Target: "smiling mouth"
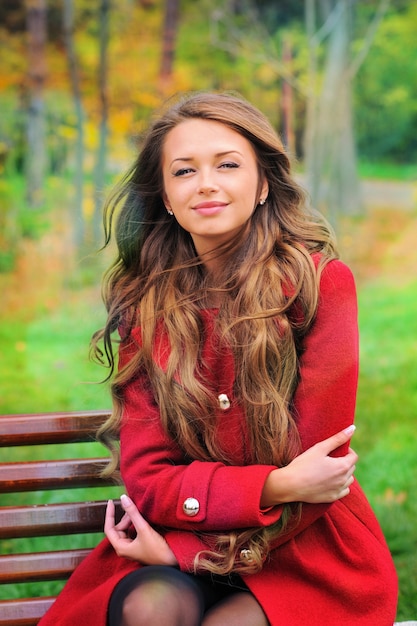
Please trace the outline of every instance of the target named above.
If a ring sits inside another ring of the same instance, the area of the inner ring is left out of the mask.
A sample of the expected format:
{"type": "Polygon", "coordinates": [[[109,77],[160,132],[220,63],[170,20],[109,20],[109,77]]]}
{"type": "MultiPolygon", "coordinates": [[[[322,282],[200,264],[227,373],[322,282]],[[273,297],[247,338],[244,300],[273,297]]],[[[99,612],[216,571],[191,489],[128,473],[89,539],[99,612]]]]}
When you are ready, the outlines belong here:
{"type": "Polygon", "coordinates": [[[226,206],[227,204],[226,202],[214,201],[205,201],[207,202],[202,202],[194,206],[193,208],[196,209],[214,208],[226,206]]]}
{"type": "Polygon", "coordinates": [[[227,205],[227,203],[211,201],[212,202],[203,202],[193,207],[196,212],[203,215],[214,215],[222,211],[227,205]]]}

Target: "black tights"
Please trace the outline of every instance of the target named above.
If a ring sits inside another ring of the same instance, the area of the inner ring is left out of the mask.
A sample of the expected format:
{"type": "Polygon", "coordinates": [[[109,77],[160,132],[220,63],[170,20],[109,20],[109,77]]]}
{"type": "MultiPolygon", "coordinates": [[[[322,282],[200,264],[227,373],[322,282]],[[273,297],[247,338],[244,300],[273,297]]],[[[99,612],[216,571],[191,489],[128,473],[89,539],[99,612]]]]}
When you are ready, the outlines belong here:
{"type": "Polygon", "coordinates": [[[129,574],[119,582],[112,594],[109,605],[108,626],[225,626],[268,626],[268,622],[262,609],[240,577],[196,576],[182,572],[176,568],[165,566],[146,566],[129,574]]]}

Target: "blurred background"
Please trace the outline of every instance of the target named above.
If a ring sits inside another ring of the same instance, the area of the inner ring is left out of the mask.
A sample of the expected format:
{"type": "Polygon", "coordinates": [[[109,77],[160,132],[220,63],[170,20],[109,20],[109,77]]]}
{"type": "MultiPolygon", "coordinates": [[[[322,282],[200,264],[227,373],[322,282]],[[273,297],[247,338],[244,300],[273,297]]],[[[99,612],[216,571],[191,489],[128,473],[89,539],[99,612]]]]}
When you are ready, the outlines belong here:
{"type": "Polygon", "coordinates": [[[179,92],[212,89],[239,92],[262,110],[281,134],[293,161],[295,175],[308,190],[312,204],[325,213],[337,232],[342,258],[352,267],[357,281],[360,308],[361,368],[354,447],[360,455],[357,474],[379,518],[395,560],[400,581],[398,619],[417,618],[417,34],[417,3],[413,0],[49,0],[1,0],[0,15],[0,413],[38,412],[109,407],[109,389],[99,383],[108,373],[89,361],[88,346],[91,334],[105,322],[100,293],[101,274],[112,259],[113,249],[103,252],[102,209],[104,198],[140,150],[140,136],[154,112],[166,99],[179,92]]]}

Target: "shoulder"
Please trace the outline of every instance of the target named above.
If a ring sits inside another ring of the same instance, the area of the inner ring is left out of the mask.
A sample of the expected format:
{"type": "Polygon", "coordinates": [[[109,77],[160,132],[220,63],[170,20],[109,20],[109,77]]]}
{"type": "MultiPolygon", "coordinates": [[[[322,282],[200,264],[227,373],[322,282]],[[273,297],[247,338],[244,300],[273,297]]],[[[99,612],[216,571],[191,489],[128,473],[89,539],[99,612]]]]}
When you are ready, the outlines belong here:
{"type": "Polygon", "coordinates": [[[312,255],[312,259],[318,272],[319,278],[319,286],[320,294],[327,293],[334,291],[345,291],[356,292],[355,279],[352,271],[348,265],[338,259],[334,259],[330,261],[326,261],[322,254],[318,253],[312,255]]]}

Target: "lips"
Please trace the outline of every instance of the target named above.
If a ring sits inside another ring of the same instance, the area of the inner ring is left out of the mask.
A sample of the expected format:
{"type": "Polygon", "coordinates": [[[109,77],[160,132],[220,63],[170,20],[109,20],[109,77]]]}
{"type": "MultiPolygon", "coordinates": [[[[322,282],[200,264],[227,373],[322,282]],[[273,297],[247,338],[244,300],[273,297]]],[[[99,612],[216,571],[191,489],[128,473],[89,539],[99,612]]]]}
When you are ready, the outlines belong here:
{"type": "Polygon", "coordinates": [[[198,204],[193,208],[197,210],[202,209],[207,209],[221,207],[228,205],[224,202],[214,201],[207,201],[198,204]]]}
{"type": "Polygon", "coordinates": [[[196,205],[192,208],[198,213],[204,215],[214,215],[218,213],[227,206],[227,203],[216,201],[206,201],[208,202],[203,202],[196,205]]]}

